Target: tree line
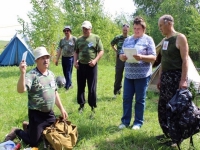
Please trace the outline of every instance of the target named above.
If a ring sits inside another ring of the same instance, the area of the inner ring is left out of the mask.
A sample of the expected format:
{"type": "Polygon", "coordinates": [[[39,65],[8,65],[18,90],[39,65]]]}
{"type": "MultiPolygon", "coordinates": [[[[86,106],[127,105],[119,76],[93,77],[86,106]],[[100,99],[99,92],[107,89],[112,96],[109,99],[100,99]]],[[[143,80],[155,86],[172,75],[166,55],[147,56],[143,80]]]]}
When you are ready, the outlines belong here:
{"type": "MultiPolygon", "coordinates": [[[[121,14],[114,17],[104,11],[104,0],[31,0],[32,10],[28,12],[28,16],[30,20],[30,23],[26,22],[21,18],[19,16],[18,21],[23,27],[23,30],[17,32],[23,33],[22,32],[30,38],[30,44],[32,48],[43,45],[47,47],[51,55],[55,55],[55,51],[57,46],[60,39],[64,37],[62,30],[65,25],[70,25],[72,28],[72,34],[78,37],[82,34],[81,25],[84,20],[88,20],[92,23],[93,27],[92,32],[99,35],[101,37],[104,47],[105,52],[103,60],[107,62],[114,62],[115,56],[113,50],[111,49],[110,42],[116,35],[121,34],[121,28],[123,23],[128,23],[131,25],[130,36],[132,33],[132,21],[135,16],[142,16],[145,20],[147,24],[147,29],[146,33],[152,37],[157,45],[161,41],[163,37],[160,32],[158,28],[158,18],[164,14],[169,14],[173,16],[175,21],[175,29],[179,32],[185,34],[188,40],[190,50],[190,54],[193,60],[198,60],[200,55],[199,50],[200,44],[198,41],[200,38],[200,18],[199,14],[200,10],[199,0],[154,0],[150,1],[144,0],[133,0],[133,2],[137,8],[135,12],[129,16],[126,14],[121,13],[121,14]]],[[[114,7],[114,5],[110,7],[114,7]]]]}

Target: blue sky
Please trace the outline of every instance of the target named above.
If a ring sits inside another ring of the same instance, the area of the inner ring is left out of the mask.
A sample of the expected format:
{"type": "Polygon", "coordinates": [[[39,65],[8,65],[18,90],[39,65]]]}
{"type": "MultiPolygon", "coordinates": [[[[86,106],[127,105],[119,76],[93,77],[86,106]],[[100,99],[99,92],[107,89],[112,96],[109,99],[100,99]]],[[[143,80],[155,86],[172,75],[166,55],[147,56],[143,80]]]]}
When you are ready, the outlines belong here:
{"type": "MultiPolygon", "coordinates": [[[[0,35],[0,40],[9,40],[15,35],[16,31],[17,30],[21,30],[22,28],[17,21],[17,16],[27,21],[28,21],[27,13],[31,10],[31,7],[30,0],[1,0],[0,11],[0,35]]],[[[134,5],[133,0],[104,0],[104,3],[105,11],[111,14],[112,15],[119,14],[120,12],[129,13],[127,14],[133,13],[135,9],[134,5]]]]}

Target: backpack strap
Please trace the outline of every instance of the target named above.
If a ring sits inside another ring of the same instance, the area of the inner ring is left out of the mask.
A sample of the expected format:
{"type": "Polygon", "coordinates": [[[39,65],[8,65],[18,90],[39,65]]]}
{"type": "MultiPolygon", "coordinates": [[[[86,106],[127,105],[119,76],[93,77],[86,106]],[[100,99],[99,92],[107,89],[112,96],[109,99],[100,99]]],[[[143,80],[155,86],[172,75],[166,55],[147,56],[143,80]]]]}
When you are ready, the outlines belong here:
{"type": "Polygon", "coordinates": [[[180,148],[180,144],[177,143],[178,150],[182,150],[180,148]]]}
{"type": "Polygon", "coordinates": [[[194,147],[193,139],[191,135],[190,138],[190,145],[194,147]]]}

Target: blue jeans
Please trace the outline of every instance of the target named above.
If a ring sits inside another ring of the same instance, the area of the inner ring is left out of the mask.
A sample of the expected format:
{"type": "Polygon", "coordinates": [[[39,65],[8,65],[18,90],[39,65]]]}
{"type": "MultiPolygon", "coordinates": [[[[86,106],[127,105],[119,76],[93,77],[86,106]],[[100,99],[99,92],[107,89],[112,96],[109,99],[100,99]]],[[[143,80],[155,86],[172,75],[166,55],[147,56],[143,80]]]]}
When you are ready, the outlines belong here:
{"type": "Polygon", "coordinates": [[[71,57],[62,57],[62,67],[64,76],[66,81],[65,88],[67,89],[72,85],[72,81],[71,78],[72,80],[72,75],[73,67],[74,57],[73,56],[71,57]]]}
{"type": "Polygon", "coordinates": [[[148,87],[148,83],[150,79],[150,75],[149,77],[138,79],[129,79],[125,78],[124,81],[123,99],[123,116],[121,119],[121,121],[124,125],[129,126],[131,120],[132,114],[132,104],[134,95],[135,93],[135,107],[134,105],[135,111],[135,116],[133,124],[141,127],[143,124],[144,119],[143,115],[144,115],[145,104],[146,92],[148,87]]]}

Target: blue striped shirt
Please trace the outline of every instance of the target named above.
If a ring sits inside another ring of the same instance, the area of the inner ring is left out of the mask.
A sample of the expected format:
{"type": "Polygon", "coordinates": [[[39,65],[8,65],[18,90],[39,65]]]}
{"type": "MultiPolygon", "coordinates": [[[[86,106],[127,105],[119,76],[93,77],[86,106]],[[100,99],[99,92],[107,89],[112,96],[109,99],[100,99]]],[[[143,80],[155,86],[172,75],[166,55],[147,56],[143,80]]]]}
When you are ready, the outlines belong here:
{"type": "MultiPolygon", "coordinates": [[[[132,36],[127,37],[124,42],[122,47],[131,48],[135,48],[137,49],[137,53],[143,55],[152,55],[156,56],[156,51],[155,44],[152,38],[152,37],[149,36],[145,34],[143,36],[139,38],[135,38],[132,36]]],[[[136,63],[131,63],[125,62],[125,77],[129,79],[138,79],[147,77],[152,74],[152,66],[150,62],[139,61],[136,63]]],[[[124,54],[123,48],[120,53],[120,54],[124,54]]]]}

